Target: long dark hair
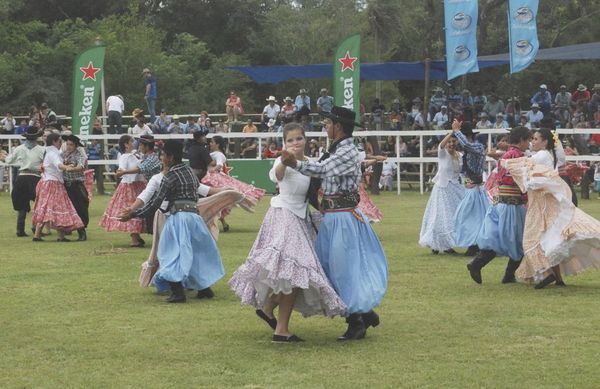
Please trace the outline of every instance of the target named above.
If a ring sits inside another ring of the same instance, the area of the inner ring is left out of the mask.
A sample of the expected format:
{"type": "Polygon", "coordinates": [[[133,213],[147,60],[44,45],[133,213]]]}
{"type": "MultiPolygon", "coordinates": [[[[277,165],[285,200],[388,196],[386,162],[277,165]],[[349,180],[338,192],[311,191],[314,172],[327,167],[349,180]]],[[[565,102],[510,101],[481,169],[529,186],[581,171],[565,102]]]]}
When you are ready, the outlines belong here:
{"type": "Polygon", "coordinates": [[[554,137],[552,133],[549,129],[545,128],[541,128],[536,130],[536,134],[537,132],[542,138],[543,139],[547,141],[546,150],[550,151],[552,155],[554,168],[556,168],[557,162],[555,147],[554,137]]]}
{"type": "Polygon", "coordinates": [[[217,145],[220,151],[224,153],[225,151],[225,139],[221,136],[217,136],[219,135],[212,137],[212,141],[217,145]]]}
{"type": "Polygon", "coordinates": [[[126,146],[132,138],[130,135],[122,135],[119,140],[119,150],[121,153],[125,153],[126,149],[126,146]]]}

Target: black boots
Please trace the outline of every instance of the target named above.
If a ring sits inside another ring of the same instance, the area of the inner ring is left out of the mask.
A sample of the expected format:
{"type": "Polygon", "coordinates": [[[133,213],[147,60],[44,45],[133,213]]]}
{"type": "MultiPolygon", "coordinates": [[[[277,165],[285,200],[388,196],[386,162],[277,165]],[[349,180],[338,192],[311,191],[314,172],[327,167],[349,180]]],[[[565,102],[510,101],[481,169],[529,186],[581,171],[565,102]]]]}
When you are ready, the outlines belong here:
{"type": "Polygon", "coordinates": [[[87,235],[85,227],[77,230],[78,234],[78,237],[77,241],[86,241],[87,239],[87,235]]]}
{"type": "Polygon", "coordinates": [[[519,266],[521,262],[521,260],[516,261],[516,260],[509,259],[502,282],[503,284],[512,283],[516,282],[515,273],[519,266]]]}
{"type": "Polygon", "coordinates": [[[211,288],[209,287],[201,290],[198,290],[196,298],[200,299],[206,298],[210,299],[214,297],[215,295],[211,288]]]}
{"type": "Polygon", "coordinates": [[[25,231],[25,225],[26,221],[27,211],[23,210],[19,210],[21,211],[18,211],[17,222],[17,231],[16,235],[19,237],[24,237],[28,236],[25,231]]]}
{"type": "Polygon", "coordinates": [[[479,247],[476,245],[470,245],[464,255],[470,257],[476,256],[479,251],[479,247]]]}
{"type": "Polygon", "coordinates": [[[166,299],[166,302],[171,303],[182,303],[186,302],[186,298],[183,286],[180,282],[169,282],[171,291],[171,295],[166,299]]]}
{"type": "Polygon", "coordinates": [[[364,314],[362,314],[362,318],[365,325],[365,329],[367,329],[372,326],[372,327],[376,327],[380,324],[380,320],[379,315],[374,311],[372,310],[364,314]]]}
{"type": "Polygon", "coordinates": [[[467,265],[467,269],[468,269],[471,277],[476,283],[480,284],[482,283],[481,270],[484,266],[488,264],[497,254],[492,250],[480,250],[476,257],[467,265]]]}
{"type": "Polygon", "coordinates": [[[355,340],[364,338],[366,334],[366,327],[361,314],[355,313],[347,317],[346,321],[348,325],[347,331],[341,336],[336,339],[339,341],[355,340]]]}

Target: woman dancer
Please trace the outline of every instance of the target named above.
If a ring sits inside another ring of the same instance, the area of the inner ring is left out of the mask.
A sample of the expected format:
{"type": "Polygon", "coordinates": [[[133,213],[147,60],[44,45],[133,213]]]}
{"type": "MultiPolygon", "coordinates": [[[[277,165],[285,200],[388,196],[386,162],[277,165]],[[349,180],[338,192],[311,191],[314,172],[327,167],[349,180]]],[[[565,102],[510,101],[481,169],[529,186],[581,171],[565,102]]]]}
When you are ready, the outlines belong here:
{"type": "Polygon", "coordinates": [[[369,186],[371,184],[366,180],[372,174],[373,170],[372,166],[378,163],[381,163],[388,158],[384,156],[374,155],[372,152],[372,145],[364,138],[358,146],[359,154],[359,159],[361,163],[361,171],[363,172],[362,179],[358,187],[358,191],[360,198],[358,207],[369,220],[371,222],[377,223],[383,219],[383,214],[373,202],[365,189],[365,185],[369,186]]]}
{"type": "MultiPolygon", "coordinates": [[[[345,306],[328,281],[314,250],[315,234],[309,222],[306,195],[311,179],[282,164],[279,157],[269,173],[271,180],[279,185],[280,194],[272,198],[271,204],[247,260],[234,274],[229,283],[242,302],[255,307],[257,315],[267,322],[274,330],[272,341],[277,342],[298,342],[303,340],[289,332],[289,324],[292,308],[306,316],[321,314],[328,316],[342,315],[345,311],[345,306]],[[279,304],[278,317],[276,321],[273,310],[279,304]]],[[[284,128],[284,140],[287,150],[295,155],[298,161],[306,160],[304,154],[305,138],[304,131],[299,123],[289,123],[284,128]]]]}
{"type": "MultiPolygon", "coordinates": [[[[100,224],[107,231],[116,231],[129,232],[131,237],[131,242],[130,247],[143,247],[146,242],[139,236],[144,230],[144,220],[140,219],[132,219],[125,222],[118,219],[119,214],[122,209],[126,208],[135,201],[137,197],[145,188],[146,182],[143,176],[139,174],[124,174],[101,219],[100,224]]],[[[128,135],[123,135],[119,140],[119,149],[121,153],[118,160],[119,165],[118,168],[122,170],[128,170],[138,168],[140,161],[133,152],[134,148],[133,138],[128,135]]]]}
{"type": "Polygon", "coordinates": [[[144,207],[133,211],[129,209],[120,210],[119,220],[125,222],[132,218],[144,218],[155,213],[164,201],[168,201],[170,215],[167,219],[162,231],[157,253],[160,263],[160,268],[153,278],[153,282],[159,290],[165,289],[169,284],[172,294],[166,301],[170,303],[182,303],[186,301],[184,287],[199,290],[207,289],[225,274],[218,249],[204,222],[197,213],[197,206],[199,181],[190,167],[182,163],[183,146],[178,140],[166,140],[160,161],[170,168],[162,180],[158,191],[144,207]]]}
{"type": "Polygon", "coordinates": [[[32,220],[35,227],[35,234],[32,240],[37,242],[44,241],[41,237],[43,226],[49,226],[58,230],[58,242],[68,242],[69,240],[64,237],[64,233],[83,228],[84,224],[75,209],[69,198],[65,188],[62,171],[73,171],[76,167],[64,165],[60,152],[62,141],[59,134],[51,133],[46,140],[46,153],[43,162],[43,173],[41,179],[36,188],[36,200],[32,220]]]}
{"type": "Polygon", "coordinates": [[[437,175],[433,178],[434,186],[424,214],[421,228],[419,244],[424,247],[430,247],[433,254],[438,254],[441,250],[452,255],[456,252],[452,249],[455,245],[454,234],[454,213],[464,197],[464,189],[459,180],[462,163],[462,156],[457,150],[457,139],[451,131],[445,137],[438,146],[438,153],[439,161],[437,175]]]}
{"type": "MultiPolygon", "coordinates": [[[[520,278],[527,281],[542,281],[536,285],[536,289],[541,289],[555,282],[557,286],[565,286],[561,274],[578,274],[590,268],[600,269],[600,222],[583,212],[572,203],[570,188],[560,177],[556,169],[545,164],[535,163],[541,158],[522,158],[504,161],[503,163],[511,174],[515,182],[523,190],[527,190],[528,198],[528,207],[524,230],[523,246],[525,257],[516,274],[520,278]]],[[[544,147],[543,154],[547,151],[552,152],[552,137],[546,138],[545,131],[541,130],[534,135],[533,148],[544,147]]]]}
{"type": "MultiPolygon", "coordinates": [[[[210,154],[214,163],[202,180],[205,185],[216,187],[226,187],[235,189],[244,195],[249,202],[256,204],[263,197],[265,193],[264,189],[257,188],[252,185],[236,180],[228,175],[229,169],[226,163],[227,158],[224,153],[225,147],[225,139],[220,136],[214,136],[209,140],[210,154]]],[[[231,209],[224,209],[220,218],[224,232],[228,232],[230,228],[224,218],[230,213],[231,209]]]]}

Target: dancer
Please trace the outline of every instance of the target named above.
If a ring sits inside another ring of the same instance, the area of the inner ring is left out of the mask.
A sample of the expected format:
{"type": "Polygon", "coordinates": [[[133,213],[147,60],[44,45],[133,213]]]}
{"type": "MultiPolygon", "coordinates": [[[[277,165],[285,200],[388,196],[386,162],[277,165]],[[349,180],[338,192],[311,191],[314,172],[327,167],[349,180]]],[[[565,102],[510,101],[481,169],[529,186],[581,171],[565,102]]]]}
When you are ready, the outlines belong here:
{"type": "Polygon", "coordinates": [[[78,241],[83,241],[87,240],[87,236],[86,229],[89,222],[89,214],[88,210],[90,200],[88,192],[85,185],[85,180],[86,156],[82,154],[80,147],[84,147],[78,137],[74,135],[63,135],[62,138],[66,143],[66,151],[63,153],[64,165],[71,167],[64,171],[63,174],[66,191],[78,215],[82,220],[84,227],[77,230],[78,234],[78,241]]]}
{"type": "Polygon", "coordinates": [[[224,270],[216,243],[210,234],[206,225],[197,212],[198,188],[200,183],[190,167],[182,163],[183,147],[178,140],[166,140],[161,156],[161,162],[169,168],[160,185],[158,192],[139,210],[124,209],[120,212],[119,220],[125,222],[132,218],[144,218],[158,210],[164,200],[168,201],[169,215],[162,230],[157,254],[160,264],[158,272],[154,275],[153,282],[159,290],[165,289],[168,284],[172,293],[166,301],[170,303],[182,303],[186,301],[184,287],[201,291],[211,286],[224,275],[224,270]]]}
{"type": "MultiPolygon", "coordinates": [[[[472,279],[479,284],[482,284],[481,269],[491,261],[497,255],[508,256],[509,260],[501,283],[511,283],[516,282],[515,273],[521,262],[523,255],[523,234],[526,210],[525,206],[526,198],[512,178],[509,172],[500,163],[496,179],[498,183],[498,194],[495,199],[495,203],[487,212],[477,239],[477,244],[480,249],[479,253],[467,266],[472,279]]],[[[510,145],[508,151],[504,153],[500,161],[523,157],[529,145],[530,131],[527,127],[515,127],[510,131],[509,140],[510,145]]]]}
{"type": "Polygon", "coordinates": [[[438,146],[438,153],[439,161],[437,174],[433,179],[434,185],[423,218],[420,235],[419,244],[423,247],[430,247],[434,255],[442,251],[449,254],[455,254],[453,247],[455,246],[454,231],[455,226],[454,215],[465,194],[465,190],[459,181],[462,164],[462,156],[457,150],[457,142],[456,137],[451,131],[443,139],[438,146]]]}
{"type": "Polygon", "coordinates": [[[452,129],[459,143],[464,151],[463,157],[462,170],[464,178],[464,183],[466,191],[463,199],[456,209],[454,217],[455,245],[461,247],[468,247],[465,256],[474,256],[479,250],[476,244],[480,228],[490,204],[483,186],[483,173],[486,155],[484,145],[476,141],[472,130],[471,123],[465,122],[460,122],[455,119],[452,124],[452,129]]]}
{"type": "Polygon", "coordinates": [[[333,141],[328,152],[318,161],[298,161],[292,152],[283,151],[281,159],[282,163],[295,169],[303,174],[322,179],[321,186],[324,194],[321,204],[321,210],[324,214],[315,245],[315,250],[326,274],[334,288],[348,308],[346,312],[348,329],[338,340],[364,339],[368,327],[379,325],[379,317],[372,309],[382,301],[387,285],[387,262],[379,240],[361,211],[356,208],[359,201],[357,190],[361,174],[357,148],[353,145],[352,133],[355,126],[355,112],[342,107],[334,106],[331,113],[321,113],[325,118],[323,123],[327,130],[328,137],[333,141]]]}
{"type": "Polygon", "coordinates": [[[18,175],[15,181],[11,195],[13,209],[18,212],[17,218],[16,235],[19,237],[27,237],[28,235],[25,231],[27,213],[31,211],[30,202],[35,200],[36,196],[36,188],[41,176],[41,166],[44,158],[45,148],[37,143],[37,139],[42,135],[42,131],[35,127],[28,127],[22,136],[26,139],[24,143],[14,149],[11,154],[5,155],[0,151],[0,160],[3,160],[6,164],[18,166],[18,175]]]}
{"type": "MultiPolygon", "coordinates": [[[[211,152],[210,154],[214,163],[202,181],[204,184],[215,187],[226,187],[236,189],[246,197],[248,201],[256,204],[265,195],[265,190],[240,181],[233,178],[228,175],[229,169],[226,163],[227,158],[224,153],[225,147],[225,139],[220,136],[215,136],[210,139],[209,147],[211,152]]],[[[228,231],[230,228],[224,218],[230,213],[230,209],[224,209],[220,218],[224,233],[228,231]]]]}
{"type": "Polygon", "coordinates": [[[32,221],[36,228],[34,236],[32,240],[36,242],[42,242],[42,229],[46,226],[56,229],[58,232],[58,242],[69,242],[69,239],[64,237],[65,233],[83,228],[84,224],[78,215],[65,189],[62,171],[73,171],[77,167],[64,165],[60,152],[62,141],[60,135],[55,133],[50,133],[46,139],[46,152],[43,163],[43,173],[41,179],[36,188],[36,200],[33,214],[32,221]]]}
{"type": "MultiPolygon", "coordinates": [[[[524,230],[523,246],[525,257],[516,274],[519,278],[529,282],[538,281],[535,289],[541,289],[554,282],[558,286],[565,286],[562,274],[578,274],[590,268],[600,269],[600,222],[577,208],[571,201],[571,193],[569,187],[560,177],[555,168],[536,163],[534,158],[519,158],[505,161],[504,164],[521,190],[527,190],[528,198],[528,207],[524,230]]],[[[544,139],[543,143],[548,142],[546,150],[550,149],[553,141],[544,139]]]]}
{"type": "MultiPolygon", "coordinates": [[[[303,340],[289,331],[289,323],[292,309],[299,311],[305,317],[318,314],[329,316],[344,315],[345,306],[330,284],[314,250],[315,235],[308,216],[307,192],[311,179],[282,164],[279,157],[269,173],[270,180],[278,184],[280,194],[272,198],[270,207],[264,219],[257,237],[245,263],[238,268],[229,282],[230,286],[243,303],[256,307],[256,314],[274,328],[273,342],[298,342],[303,340]],[[273,311],[278,304],[279,308],[276,320],[273,311]]],[[[304,154],[305,136],[302,126],[297,123],[289,123],[284,126],[283,135],[286,148],[299,161],[307,160],[304,154]]]]}
{"type": "MultiPolygon", "coordinates": [[[[153,135],[147,134],[146,135],[142,135],[137,139],[139,144],[138,147],[138,151],[142,156],[142,158],[138,164],[134,163],[128,168],[119,168],[116,172],[116,176],[119,178],[126,174],[142,174],[146,181],[148,181],[155,175],[161,171],[159,158],[157,153],[155,153],[155,141],[153,135]]],[[[153,228],[152,230],[154,215],[150,215],[144,222],[145,230],[148,234],[153,234],[153,228]]]]}
{"type": "Polygon", "coordinates": [[[357,206],[361,211],[370,221],[375,223],[380,222],[383,218],[383,214],[373,202],[364,187],[366,185],[370,184],[366,181],[367,177],[367,171],[372,171],[372,166],[387,159],[387,157],[372,154],[372,145],[364,140],[360,142],[358,147],[359,155],[359,160],[361,164],[362,179],[358,186],[358,192],[360,199],[358,206],[357,206]]]}
{"type": "MultiPolygon", "coordinates": [[[[127,220],[126,222],[118,220],[119,212],[134,202],[138,195],[142,192],[146,185],[144,178],[138,174],[124,174],[100,221],[100,225],[107,231],[116,231],[129,232],[131,237],[131,242],[130,247],[143,247],[146,242],[139,236],[144,230],[144,220],[138,219],[127,220]]],[[[118,160],[120,170],[129,170],[138,167],[140,162],[133,152],[134,148],[133,143],[133,138],[128,135],[123,135],[119,140],[119,149],[121,153],[118,160]]]]}

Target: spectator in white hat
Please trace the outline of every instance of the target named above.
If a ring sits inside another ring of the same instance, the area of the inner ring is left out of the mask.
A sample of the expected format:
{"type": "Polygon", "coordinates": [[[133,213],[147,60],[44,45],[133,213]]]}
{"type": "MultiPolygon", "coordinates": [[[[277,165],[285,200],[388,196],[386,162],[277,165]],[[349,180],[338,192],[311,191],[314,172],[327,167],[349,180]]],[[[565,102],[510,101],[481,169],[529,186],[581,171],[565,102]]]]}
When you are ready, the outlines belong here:
{"type": "Polygon", "coordinates": [[[311,109],[311,103],[310,98],[307,94],[307,90],[305,89],[300,89],[299,94],[296,98],[294,103],[296,107],[296,112],[302,116],[307,115],[310,113],[311,109]]]}
{"type": "Polygon", "coordinates": [[[447,106],[442,104],[440,112],[436,113],[433,119],[434,124],[434,128],[437,130],[442,130],[446,124],[447,122],[448,124],[449,119],[447,111],[447,106]]]}
{"type": "Polygon", "coordinates": [[[548,90],[546,84],[542,84],[539,88],[538,93],[534,94],[530,101],[531,104],[537,103],[541,110],[546,113],[550,112],[552,105],[552,99],[551,94],[548,90]]]}
{"type": "Polygon", "coordinates": [[[585,104],[589,103],[589,102],[591,98],[591,94],[590,92],[585,85],[581,84],[579,84],[577,89],[572,95],[572,99],[573,101],[576,105],[581,103],[585,104]]]}
{"type": "Polygon", "coordinates": [[[334,99],[333,97],[328,95],[328,91],[325,87],[320,90],[320,96],[317,100],[318,111],[321,112],[331,112],[334,103],[334,99]]]}
{"type": "Polygon", "coordinates": [[[269,103],[264,107],[261,117],[261,121],[263,124],[264,130],[266,131],[268,127],[267,126],[269,119],[273,119],[277,120],[278,117],[281,110],[280,106],[276,102],[275,96],[270,96],[265,100],[269,103]]]}
{"type": "Polygon", "coordinates": [[[527,121],[530,126],[530,128],[538,128],[539,126],[540,121],[544,118],[544,114],[539,110],[540,106],[536,103],[535,103],[531,105],[531,110],[526,114],[527,118],[527,121]]]}
{"type": "Polygon", "coordinates": [[[566,85],[561,85],[558,92],[555,97],[555,109],[554,113],[557,118],[560,122],[563,129],[569,121],[571,116],[572,97],[571,93],[567,91],[566,85]]]}
{"type": "Polygon", "coordinates": [[[480,119],[476,124],[475,128],[478,129],[490,129],[492,128],[492,124],[489,120],[488,115],[485,111],[480,114],[480,119]]]}

